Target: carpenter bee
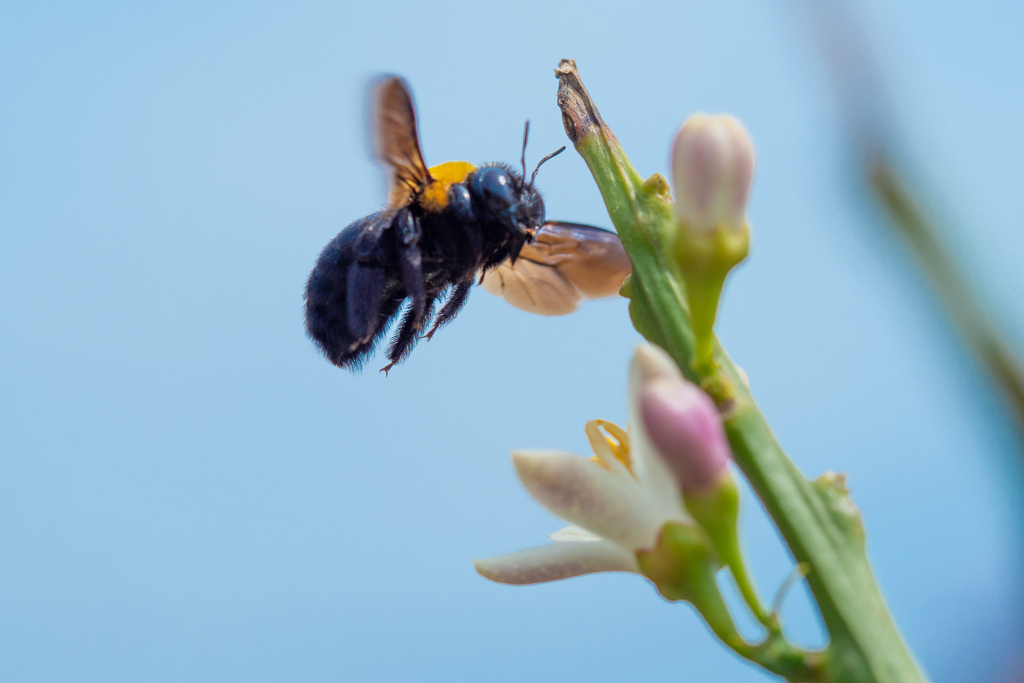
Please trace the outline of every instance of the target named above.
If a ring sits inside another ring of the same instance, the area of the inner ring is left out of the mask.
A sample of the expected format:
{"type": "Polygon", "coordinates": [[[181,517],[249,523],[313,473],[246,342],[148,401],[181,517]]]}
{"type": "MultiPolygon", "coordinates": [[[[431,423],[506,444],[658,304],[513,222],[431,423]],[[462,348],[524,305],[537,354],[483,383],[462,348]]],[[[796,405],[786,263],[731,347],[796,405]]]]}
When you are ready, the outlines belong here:
{"type": "Polygon", "coordinates": [[[406,357],[432,319],[427,340],[461,311],[475,281],[518,308],[545,315],[562,315],[575,310],[581,299],[615,295],[630,271],[630,262],[615,233],[586,225],[545,221],[544,203],[533,183],[542,164],[563,151],[565,146],[541,159],[527,182],[525,155],[529,123],[523,136],[522,173],[502,163],[479,166],[456,160],[428,168],[423,159],[412,98],[404,80],[389,76],[378,83],[374,98],[375,143],[378,156],[390,170],[389,207],[349,224],[324,248],[306,283],[305,318],[307,333],[331,363],[343,368],[357,369],[371,353],[408,300],[388,350],[386,372],[406,357]]]}

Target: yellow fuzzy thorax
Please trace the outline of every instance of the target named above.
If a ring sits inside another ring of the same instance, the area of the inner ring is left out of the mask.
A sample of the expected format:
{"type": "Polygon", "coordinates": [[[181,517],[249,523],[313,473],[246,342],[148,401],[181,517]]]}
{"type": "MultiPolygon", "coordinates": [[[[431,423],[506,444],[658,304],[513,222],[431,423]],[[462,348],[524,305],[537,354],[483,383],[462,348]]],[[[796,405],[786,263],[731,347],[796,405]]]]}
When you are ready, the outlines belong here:
{"type": "Polygon", "coordinates": [[[419,202],[423,209],[430,212],[440,212],[448,205],[448,191],[451,185],[463,182],[476,168],[473,164],[463,161],[450,161],[431,167],[429,171],[432,181],[425,186],[418,197],[419,202]]]}

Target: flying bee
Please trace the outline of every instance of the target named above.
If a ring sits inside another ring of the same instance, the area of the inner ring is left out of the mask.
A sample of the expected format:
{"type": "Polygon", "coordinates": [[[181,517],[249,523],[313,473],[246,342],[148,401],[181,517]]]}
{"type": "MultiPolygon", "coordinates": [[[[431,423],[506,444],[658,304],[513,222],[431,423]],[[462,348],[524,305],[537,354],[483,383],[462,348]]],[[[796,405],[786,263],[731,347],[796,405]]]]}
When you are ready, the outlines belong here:
{"type": "Polygon", "coordinates": [[[405,302],[409,301],[389,347],[385,373],[409,354],[425,327],[433,322],[426,339],[458,315],[476,281],[518,308],[545,315],[562,315],[575,310],[581,299],[616,295],[631,267],[617,235],[603,229],[573,223],[545,222],[544,202],[533,183],[542,164],[565,150],[565,146],[541,159],[527,182],[525,156],[529,125],[524,133],[521,173],[506,164],[475,165],[456,160],[428,168],[423,160],[412,97],[404,80],[389,76],[377,85],[374,104],[375,142],[378,156],[390,170],[389,207],[349,224],[325,247],[309,277],[305,295],[305,321],[308,334],[332,364],[355,370],[372,352],[405,302]]]}

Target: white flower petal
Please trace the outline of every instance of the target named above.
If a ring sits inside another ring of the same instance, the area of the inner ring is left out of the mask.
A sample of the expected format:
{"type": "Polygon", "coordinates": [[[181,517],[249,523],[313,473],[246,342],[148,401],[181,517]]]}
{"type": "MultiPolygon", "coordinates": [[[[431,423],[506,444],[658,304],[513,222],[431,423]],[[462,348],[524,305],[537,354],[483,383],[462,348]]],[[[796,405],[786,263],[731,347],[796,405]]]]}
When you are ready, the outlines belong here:
{"type": "Polygon", "coordinates": [[[601,540],[601,537],[581,527],[575,525],[571,525],[548,535],[549,539],[556,542],[589,542],[601,540]]]}
{"type": "Polygon", "coordinates": [[[689,516],[685,509],[679,484],[669,467],[653,447],[643,426],[639,410],[631,406],[629,427],[632,438],[631,454],[634,462],[634,469],[650,503],[660,517],[687,520],[689,516]]]}
{"type": "Polygon", "coordinates": [[[667,352],[657,346],[648,344],[638,344],[636,348],[630,367],[628,391],[638,390],[637,385],[642,382],[646,382],[657,377],[668,376],[681,379],[682,375],[676,363],[667,352]]]}
{"type": "Polygon", "coordinates": [[[639,394],[643,386],[655,379],[668,376],[679,378],[681,374],[671,357],[659,347],[643,344],[639,344],[636,349],[630,366],[627,390],[628,425],[631,437],[631,454],[633,458],[633,470],[639,481],[646,486],[654,485],[658,489],[664,488],[656,484],[662,474],[668,472],[667,468],[659,468],[656,463],[650,463],[652,451],[650,441],[639,414],[639,394]]]}
{"type": "Polygon", "coordinates": [[[567,453],[553,452],[516,452],[511,455],[519,477],[532,496],[549,511],[570,522],[630,549],[651,548],[655,543],[663,518],[656,507],[635,482],[620,480],[593,461],[567,453]]]}
{"type": "Polygon", "coordinates": [[[639,573],[639,568],[634,556],[622,547],[607,541],[600,540],[592,542],[566,542],[536,547],[509,554],[474,561],[475,568],[482,576],[496,582],[515,585],[525,585],[558,580],[591,573],[617,571],[639,573]]]}
{"type": "Polygon", "coordinates": [[[668,466],[654,448],[647,433],[640,413],[639,396],[642,387],[654,379],[670,376],[679,379],[682,375],[675,363],[667,353],[658,347],[642,344],[637,347],[630,369],[627,393],[628,423],[634,472],[662,517],[688,519],[676,478],[668,466]]]}

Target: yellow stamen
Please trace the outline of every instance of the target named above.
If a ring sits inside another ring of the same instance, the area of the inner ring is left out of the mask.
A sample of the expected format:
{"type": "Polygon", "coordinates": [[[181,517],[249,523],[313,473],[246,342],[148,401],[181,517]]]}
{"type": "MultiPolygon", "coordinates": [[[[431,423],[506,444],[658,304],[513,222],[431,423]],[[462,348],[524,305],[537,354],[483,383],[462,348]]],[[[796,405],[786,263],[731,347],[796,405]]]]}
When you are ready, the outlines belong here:
{"type": "Polygon", "coordinates": [[[601,420],[594,420],[587,422],[585,432],[596,455],[590,458],[604,468],[609,469],[607,458],[613,458],[619,462],[632,474],[628,432],[612,422],[601,420]]]}

